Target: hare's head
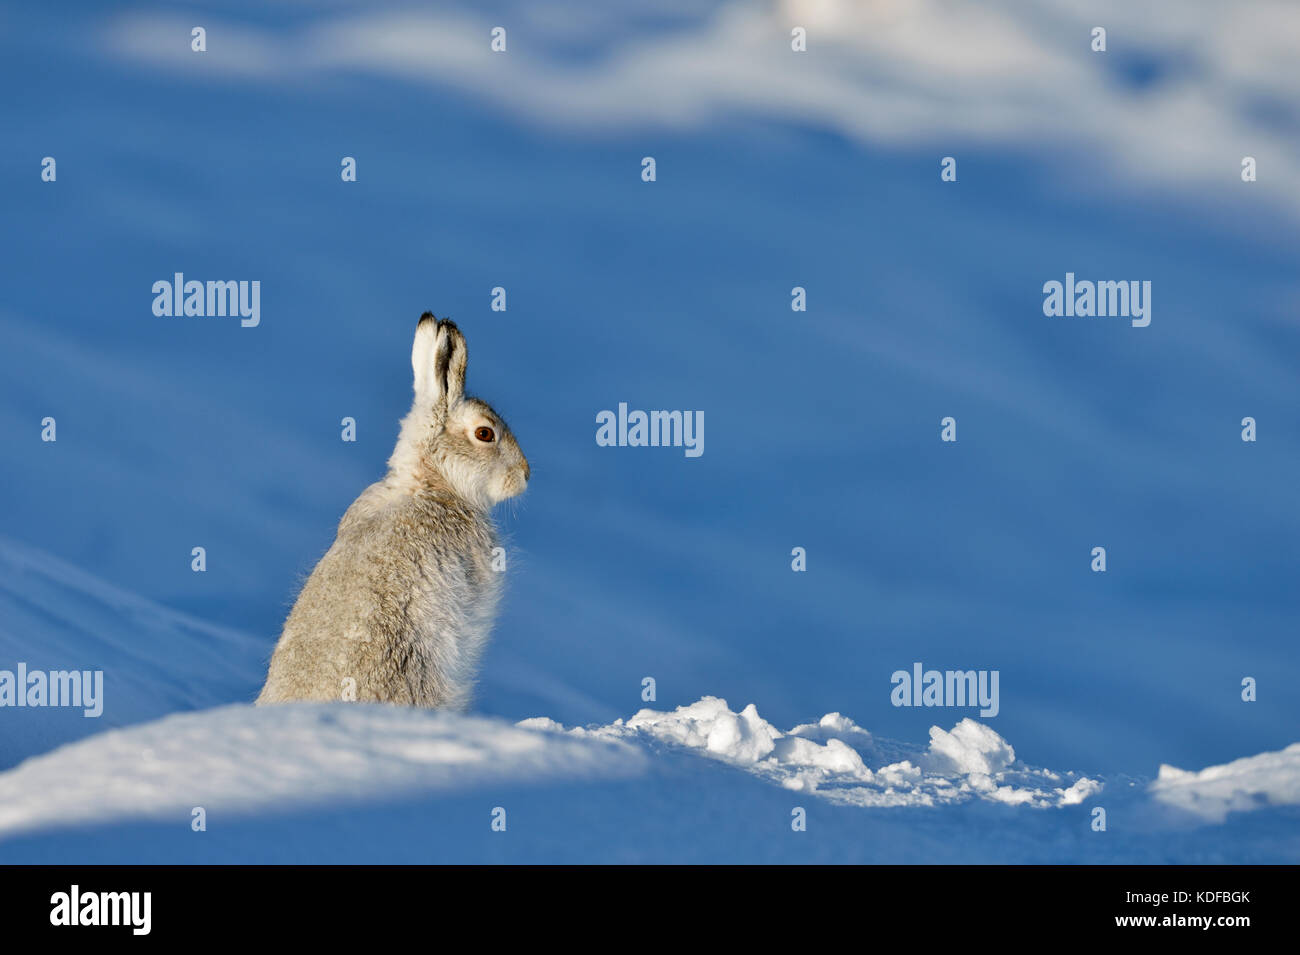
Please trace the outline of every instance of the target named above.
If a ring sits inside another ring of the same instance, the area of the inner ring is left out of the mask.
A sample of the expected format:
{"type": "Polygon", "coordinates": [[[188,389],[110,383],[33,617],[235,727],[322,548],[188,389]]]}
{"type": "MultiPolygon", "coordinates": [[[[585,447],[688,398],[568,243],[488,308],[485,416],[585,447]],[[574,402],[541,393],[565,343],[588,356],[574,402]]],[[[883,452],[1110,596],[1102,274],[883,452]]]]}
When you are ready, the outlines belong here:
{"type": "Polygon", "coordinates": [[[402,424],[402,430],[390,467],[424,484],[439,479],[464,500],[484,508],[525,491],[530,474],[529,464],[504,420],[487,403],[464,394],[468,352],[464,337],[453,321],[439,320],[426,311],[417,326],[412,353],[415,398],[411,411],[402,424]]]}

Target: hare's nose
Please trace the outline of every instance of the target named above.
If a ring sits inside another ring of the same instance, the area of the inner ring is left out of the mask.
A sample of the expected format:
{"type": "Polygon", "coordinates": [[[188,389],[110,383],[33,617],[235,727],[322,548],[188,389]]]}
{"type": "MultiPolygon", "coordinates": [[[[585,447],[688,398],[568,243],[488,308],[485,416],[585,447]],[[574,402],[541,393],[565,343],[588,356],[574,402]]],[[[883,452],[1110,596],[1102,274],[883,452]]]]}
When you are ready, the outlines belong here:
{"type": "Polygon", "coordinates": [[[524,463],[523,468],[524,477],[526,482],[530,479],[531,474],[531,470],[529,464],[525,459],[524,463]]]}

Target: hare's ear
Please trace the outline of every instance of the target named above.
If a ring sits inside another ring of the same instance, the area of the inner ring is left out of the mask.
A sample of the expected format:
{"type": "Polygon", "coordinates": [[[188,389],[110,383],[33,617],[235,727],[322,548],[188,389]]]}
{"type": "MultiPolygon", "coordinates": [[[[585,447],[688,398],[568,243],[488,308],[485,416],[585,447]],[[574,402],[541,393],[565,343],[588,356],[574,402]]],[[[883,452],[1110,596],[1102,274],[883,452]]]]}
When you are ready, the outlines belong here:
{"type": "Polygon", "coordinates": [[[421,318],[415,336],[412,354],[412,363],[414,375],[414,389],[418,400],[431,407],[454,405],[463,398],[467,361],[465,340],[455,324],[448,320],[439,321],[427,311],[421,318]]]}
{"type": "Polygon", "coordinates": [[[434,397],[430,394],[434,381],[434,360],[437,335],[437,320],[431,312],[425,312],[420,318],[415,335],[411,357],[414,376],[414,390],[417,398],[422,400],[434,397]]]}
{"type": "Polygon", "coordinates": [[[460,402],[464,398],[467,366],[467,346],[463,335],[453,322],[444,319],[438,323],[435,356],[435,376],[449,407],[460,402]]]}

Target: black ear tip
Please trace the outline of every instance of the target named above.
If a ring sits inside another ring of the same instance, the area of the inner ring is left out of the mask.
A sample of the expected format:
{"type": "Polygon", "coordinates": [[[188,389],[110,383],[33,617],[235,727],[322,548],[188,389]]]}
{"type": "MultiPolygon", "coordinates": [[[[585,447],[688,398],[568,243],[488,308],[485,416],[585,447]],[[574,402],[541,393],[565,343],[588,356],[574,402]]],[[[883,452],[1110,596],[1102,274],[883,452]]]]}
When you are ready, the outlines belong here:
{"type": "Polygon", "coordinates": [[[418,325],[422,325],[426,322],[433,322],[437,321],[436,316],[430,311],[425,311],[421,316],[418,325]]]}
{"type": "Polygon", "coordinates": [[[439,328],[444,328],[450,332],[459,332],[458,326],[451,319],[445,318],[438,321],[439,328]]]}

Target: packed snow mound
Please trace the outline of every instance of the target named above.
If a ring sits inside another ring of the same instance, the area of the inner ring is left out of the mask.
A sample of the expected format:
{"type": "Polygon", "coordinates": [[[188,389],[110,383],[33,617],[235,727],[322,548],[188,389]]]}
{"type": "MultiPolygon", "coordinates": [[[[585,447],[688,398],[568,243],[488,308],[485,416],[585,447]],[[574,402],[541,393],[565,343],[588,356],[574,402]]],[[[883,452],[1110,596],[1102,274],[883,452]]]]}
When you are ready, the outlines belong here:
{"type": "Polygon", "coordinates": [[[1278,752],[1269,752],[1192,772],[1161,764],[1157,779],[1148,787],[1152,797],[1160,803],[1183,810],[1205,821],[1222,823],[1229,812],[1246,811],[1268,807],[1300,804],[1300,743],[1295,743],[1278,752]]]}
{"type": "MultiPolygon", "coordinates": [[[[609,725],[568,730],[570,735],[627,741],[647,738],[670,746],[693,750],[745,770],[791,790],[807,792],[839,804],[862,806],[930,806],[978,799],[1043,808],[1077,805],[1101,790],[1101,782],[1071,773],[1060,774],[1016,764],[1013,748],[990,727],[966,717],[949,732],[933,726],[929,748],[904,759],[887,761],[880,754],[907,748],[882,746],[870,733],[839,713],[826,714],[817,724],[803,724],[785,734],[761,717],[753,703],[734,713],[723,699],[709,697],[667,713],[644,708],[626,721],[620,719],[609,725]]],[[[564,730],[552,720],[541,718],[520,722],[520,726],[541,729],[564,730]]]]}
{"type": "Polygon", "coordinates": [[[1015,762],[1015,753],[1011,746],[992,729],[966,717],[949,733],[936,726],[930,729],[931,744],[927,765],[935,772],[952,775],[971,774],[989,775],[1006,770],[1015,762]]]}
{"type": "MultiPolygon", "coordinates": [[[[192,811],[202,806],[209,819],[264,820],[319,810],[384,820],[395,798],[421,808],[452,797],[497,798],[503,789],[534,786],[583,798],[598,790],[623,804],[629,789],[611,797],[609,785],[631,786],[636,793],[707,776],[706,763],[731,767],[758,790],[775,786],[844,807],[977,807],[983,802],[1045,810],[1081,804],[1102,791],[1097,779],[1025,766],[998,732],[967,718],[947,730],[934,726],[927,746],[880,739],[837,712],[782,733],[749,705],[736,713],[721,698],[707,697],[668,712],[647,709],[609,724],[569,729],[546,717],[516,722],[377,704],[231,705],[105,732],[29,760],[0,775],[0,840],[26,833],[91,825],[110,831],[131,820],[149,820],[188,833],[192,811]]],[[[1164,766],[1150,790],[1118,788],[1111,800],[1137,800],[1176,822],[1188,809],[1201,819],[1222,823],[1230,812],[1300,804],[1300,742],[1279,753],[1266,753],[1192,774],[1164,766]]]]}
{"type": "Polygon", "coordinates": [[[582,739],[520,728],[506,721],[385,705],[332,703],[267,706],[232,705],[202,712],[177,714],[148,724],[103,733],[27,761],[0,776],[0,835],[49,825],[140,818],[188,820],[195,806],[213,816],[381,798],[416,790],[445,791],[499,782],[526,783],[557,778],[617,778],[643,772],[646,762],[643,751],[614,739],[582,739]]]}

